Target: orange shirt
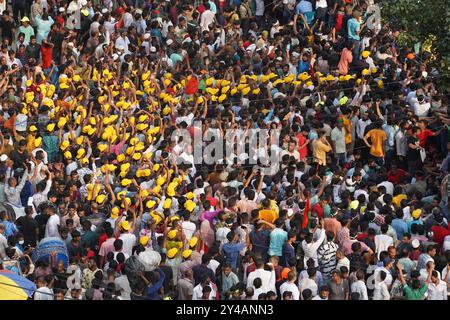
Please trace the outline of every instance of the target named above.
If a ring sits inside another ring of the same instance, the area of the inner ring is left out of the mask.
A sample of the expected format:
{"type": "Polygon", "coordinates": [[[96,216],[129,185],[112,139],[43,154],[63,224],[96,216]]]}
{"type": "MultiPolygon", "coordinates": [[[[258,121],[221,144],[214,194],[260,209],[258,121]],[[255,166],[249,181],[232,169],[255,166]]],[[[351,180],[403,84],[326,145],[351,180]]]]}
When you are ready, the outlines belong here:
{"type": "Polygon", "coordinates": [[[274,223],[277,218],[278,220],[278,216],[277,214],[274,210],[270,209],[261,209],[259,212],[259,216],[258,218],[268,222],[270,223],[274,223]]]}
{"type": "Polygon", "coordinates": [[[337,118],[343,120],[343,125],[346,133],[345,138],[345,142],[346,144],[350,144],[352,141],[352,125],[350,121],[346,116],[342,115],[337,118]]]}
{"type": "Polygon", "coordinates": [[[387,139],[387,136],[384,130],[380,129],[372,129],[366,134],[365,138],[371,140],[371,145],[370,154],[376,157],[384,157],[384,151],[383,147],[387,139]]]}

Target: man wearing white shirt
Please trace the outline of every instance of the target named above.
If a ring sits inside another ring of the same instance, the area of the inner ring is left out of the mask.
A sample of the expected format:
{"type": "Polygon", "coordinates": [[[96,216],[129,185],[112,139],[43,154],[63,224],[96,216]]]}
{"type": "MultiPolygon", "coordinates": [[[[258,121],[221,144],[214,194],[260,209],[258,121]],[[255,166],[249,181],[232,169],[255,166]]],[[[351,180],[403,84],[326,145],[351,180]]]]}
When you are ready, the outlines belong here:
{"type": "Polygon", "coordinates": [[[387,251],[387,250],[389,246],[393,245],[393,238],[390,236],[386,234],[389,228],[388,224],[384,224],[380,227],[381,233],[381,234],[375,236],[375,242],[377,258],[379,259],[381,251],[387,251]]]}
{"type": "Polygon", "coordinates": [[[200,25],[202,29],[202,31],[210,31],[209,28],[210,24],[212,24],[215,20],[215,14],[214,12],[210,10],[210,4],[208,3],[204,5],[205,9],[205,11],[201,14],[201,18],[200,25]]]}
{"type": "Polygon", "coordinates": [[[282,297],[284,293],[284,292],[289,291],[292,293],[292,300],[299,300],[300,296],[300,292],[298,288],[295,284],[296,277],[296,273],[294,271],[290,271],[288,274],[288,278],[286,282],[283,283],[280,287],[280,293],[282,297]]]}
{"type": "Polygon", "coordinates": [[[356,277],[358,280],[351,284],[351,292],[357,292],[359,295],[359,300],[368,300],[367,286],[366,285],[364,281],[364,273],[361,269],[356,272],[356,277]]]}
{"type": "Polygon", "coordinates": [[[276,292],[275,283],[276,279],[275,272],[271,263],[267,263],[271,267],[271,271],[264,270],[264,261],[261,259],[257,259],[255,262],[256,270],[250,273],[247,280],[247,288],[252,287],[254,279],[260,278],[262,282],[262,293],[266,293],[270,291],[276,292]]]}
{"type": "Polygon", "coordinates": [[[52,237],[60,237],[59,233],[60,219],[53,208],[49,208],[48,212],[49,218],[46,225],[45,230],[45,238],[52,237]]]}
{"type": "Polygon", "coordinates": [[[209,277],[205,276],[205,278],[201,280],[201,281],[193,290],[192,300],[202,300],[203,292],[203,287],[208,286],[210,286],[212,290],[209,296],[209,300],[215,300],[216,295],[216,291],[214,289],[211,285],[211,283],[209,277]]]}
{"type": "Polygon", "coordinates": [[[323,219],[321,219],[320,223],[320,227],[321,229],[319,235],[319,237],[317,241],[313,241],[313,234],[311,233],[307,235],[305,239],[302,243],[302,247],[304,251],[304,261],[305,265],[307,261],[311,257],[313,259],[315,263],[315,267],[318,267],[318,264],[317,251],[325,239],[325,230],[323,227],[323,219]]]}
{"type": "Polygon", "coordinates": [[[447,289],[448,273],[446,274],[447,281],[441,280],[439,276],[439,273],[435,270],[433,270],[431,276],[431,281],[428,286],[428,290],[427,292],[428,296],[428,300],[448,300],[447,289]]]}
{"type": "Polygon", "coordinates": [[[307,273],[308,271],[308,278],[304,278],[299,281],[299,289],[300,293],[304,293],[302,292],[307,289],[311,290],[312,294],[313,297],[317,295],[318,293],[318,286],[315,280],[314,279],[316,274],[316,270],[313,268],[308,268],[307,273]]]}

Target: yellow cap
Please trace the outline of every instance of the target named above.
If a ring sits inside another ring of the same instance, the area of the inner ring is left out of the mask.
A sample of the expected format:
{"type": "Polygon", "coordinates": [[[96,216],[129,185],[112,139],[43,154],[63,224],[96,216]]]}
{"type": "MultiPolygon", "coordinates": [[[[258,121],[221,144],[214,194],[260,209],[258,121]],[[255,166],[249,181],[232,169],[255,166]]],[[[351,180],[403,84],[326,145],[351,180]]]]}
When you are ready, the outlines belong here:
{"type": "Polygon", "coordinates": [[[411,214],[411,215],[414,219],[418,219],[421,215],[422,214],[422,210],[421,209],[418,209],[414,210],[411,214]]]}
{"type": "Polygon", "coordinates": [[[362,54],[362,58],[366,59],[366,58],[370,56],[370,51],[363,51],[362,54]]]}
{"type": "Polygon", "coordinates": [[[171,238],[171,240],[175,238],[178,232],[176,231],[178,230],[170,230],[167,235],[170,240],[171,238]]]}
{"type": "Polygon", "coordinates": [[[64,151],[65,150],[70,146],[70,142],[68,140],[64,140],[61,144],[60,148],[64,151]]]}
{"type": "Polygon", "coordinates": [[[125,220],[126,221],[122,221],[120,224],[120,227],[126,231],[127,231],[131,229],[129,222],[125,220]]]}
{"type": "Polygon", "coordinates": [[[148,209],[152,209],[156,204],[156,201],[152,200],[148,200],[150,201],[147,201],[146,206],[148,209]]]}
{"type": "Polygon", "coordinates": [[[105,200],[106,199],[106,195],[102,194],[101,194],[96,197],[96,201],[98,204],[102,204],[105,200]]]}
{"type": "Polygon", "coordinates": [[[84,148],[82,148],[78,150],[77,153],[77,158],[80,159],[86,154],[86,152],[84,148]]]}
{"type": "Polygon", "coordinates": [[[123,186],[127,186],[131,184],[133,182],[129,179],[124,179],[121,181],[121,185],[123,186]]]}
{"type": "Polygon", "coordinates": [[[178,251],[178,249],[176,248],[171,248],[171,249],[167,251],[167,258],[171,259],[175,257],[177,255],[178,251]]]}
{"type": "Polygon", "coordinates": [[[192,200],[195,196],[196,195],[192,192],[188,192],[186,195],[186,198],[190,200],[192,200]]]}
{"type": "Polygon", "coordinates": [[[171,198],[166,198],[164,201],[163,205],[163,209],[169,209],[171,208],[172,200],[171,198]]]}
{"type": "Polygon", "coordinates": [[[361,74],[363,75],[361,76],[365,76],[370,74],[369,70],[367,69],[363,69],[361,74]]]}
{"type": "Polygon", "coordinates": [[[103,144],[98,144],[98,145],[97,147],[100,152],[104,152],[108,147],[107,145],[102,143],[103,144]]]}
{"type": "Polygon", "coordinates": [[[125,159],[125,155],[123,154],[119,154],[117,157],[117,161],[120,162],[124,161],[125,159]]]}
{"type": "Polygon", "coordinates": [[[64,157],[67,159],[72,159],[72,155],[70,151],[66,151],[65,153],[64,151],[64,157]]]}
{"type": "Polygon", "coordinates": [[[188,249],[184,250],[182,254],[183,258],[187,259],[188,258],[189,258],[192,253],[192,250],[188,249]]]}
{"type": "Polygon", "coordinates": [[[140,237],[139,243],[144,246],[146,246],[148,243],[150,238],[147,236],[144,236],[140,237]]]}
{"type": "Polygon", "coordinates": [[[31,125],[29,128],[30,133],[31,132],[33,132],[37,131],[37,127],[35,125],[31,125]]]}
{"type": "Polygon", "coordinates": [[[133,159],[137,161],[141,159],[142,156],[141,153],[134,153],[132,157],[133,159]]]}
{"type": "Polygon", "coordinates": [[[196,246],[198,242],[198,238],[196,237],[192,237],[189,241],[189,247],[192,248],[196,246]]]}
{"type": "Polygon", "coordinates": [[[119,213],[120,212],[118,207],[113,207],[111,211],[110,217],[113,219],[116,219],[118,217],[119,213]]]}
{"type": "Polygon", "coordinates": [[[55,127],[55,123],[51,123],[46,126],[47,131],[52,132],[53,132],[53,131],[55,127]]]}

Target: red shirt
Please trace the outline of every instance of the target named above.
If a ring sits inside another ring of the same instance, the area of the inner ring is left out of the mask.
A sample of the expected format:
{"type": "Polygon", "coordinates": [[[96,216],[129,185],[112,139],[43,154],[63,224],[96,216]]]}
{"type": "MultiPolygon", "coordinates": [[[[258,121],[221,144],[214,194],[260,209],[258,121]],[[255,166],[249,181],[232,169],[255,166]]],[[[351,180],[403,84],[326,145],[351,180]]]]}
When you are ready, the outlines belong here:
{"type": "Polygon", "coordinates": [[[421,147],[425,147],[427,142],[427,138],[430,136],[433,136],[434,133],[431,130],[427,129],[423,129],[418,135],[419,140],[419,144],[421,147]]]}
{"type": "Polygon", "coordinates": [[[313,206],[312,210],[318,214],[316,215],[320,218],[323,218],[324,216],[324,210],[322,206],[318,203],[313,206]]]}
{"type": "Polygon", "coordinates": [[[305,146],[302,148],[300,148],[306,141],[308,139],[301,134],[297,134],[296,137],[298,140],[298,151],[300,155],[300,159],[302,160],[306,158],[307,157],[308,151],[307,146],[305,146]]]}
{"type": "Polygon", "coordinates": [[[108,239],[108,237],[106,233],[103,233],[99,238],[99,249],[103,243],[108,239]]]}
{"type": "Polygon", "coordinates": [[[448,235],[450,235],[450,230],[447,229],[441,226],[436,226],[436,225],[430,228],[433,233],[433,240],[439,244],[442,247],[444,240],[444,238],[448,235]]]}
{"type": "Polygon", "coordinates": [[[405,176],[406,172],[403,170],[399,168],[398,168],[396,173],[395,175],[391,172],[393,171],[388,171],[387,175],[388,177],[388,181],[394,183],[392,184],[397,184],[401,182],[402,178],[405,176]]]}
{"type": "Polygon", "coordinates": [[[216,207],[218,203],[218,200],[216,198],[209,196],[207,196],[206,199],[207,200],[210,202],[211,206],[216,207]]]}
{"type": "Polygon", "coordinates": [[[340,28],[341,30],[343,24],[343,20],[344,14],[337,14],[336,19],[336,23],[335,25],[336,31],[340,31],[340,28]]]}
{"type": "Polygon", "coordinates": [[[50,68],[52,61],[52,54],[53,48],[50,46],[42,45],[40,49],[42,57],[42,67],[43,69],[47,69],[50,68]]]}

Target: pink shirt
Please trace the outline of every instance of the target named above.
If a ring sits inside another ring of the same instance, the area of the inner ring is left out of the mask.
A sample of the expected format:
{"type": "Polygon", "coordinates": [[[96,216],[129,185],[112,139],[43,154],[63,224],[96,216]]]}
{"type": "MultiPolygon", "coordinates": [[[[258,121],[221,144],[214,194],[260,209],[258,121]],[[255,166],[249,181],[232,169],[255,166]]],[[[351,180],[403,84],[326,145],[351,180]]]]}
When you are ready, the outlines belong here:
{"type": "Polygon", "coordinates": [[[344,48],[342,52],[340,60],[338,66],[340,75],[347,75],[348,71],[349,64],[352,63],[353,58],[352,56],[352,52],[346,48],[344,48]]]}
{"type": "Polygon", "coordinates": [[[111,238],[109,239],[108,239],[104,242],[102,244],[99,251],[99,255],[105,257],[106,257],[109,252],[114,252],[114,243],[116,239],[115,238],[111,238]]]}

